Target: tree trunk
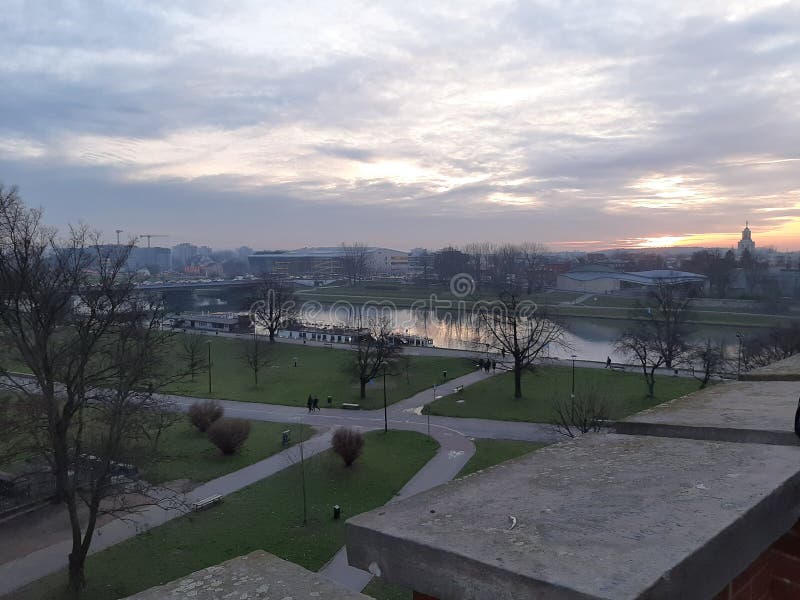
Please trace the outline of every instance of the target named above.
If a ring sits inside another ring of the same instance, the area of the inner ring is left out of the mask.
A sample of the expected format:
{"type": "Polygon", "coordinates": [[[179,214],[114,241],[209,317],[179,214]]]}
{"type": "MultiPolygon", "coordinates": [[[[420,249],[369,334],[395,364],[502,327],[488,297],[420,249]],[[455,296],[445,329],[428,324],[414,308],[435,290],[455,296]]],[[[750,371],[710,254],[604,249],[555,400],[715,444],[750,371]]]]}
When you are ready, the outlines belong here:
{"type": "Polygon", "coordinates": [[[275,330],[272,328],[270,328],[269,331],[269,339],[270,343],[274,343],[275,341],[275,330]]]}
{"type": "Polygon", "coordinates": [[[360,399],[364,400],[366,396],[366,391],[365,389],[366,383],[362,378],[360,381],[360,399]]]}
{"type": "Polygon", "coordinates": [[[516,364],[514,369],[515,389],[515,395],[514,397],[518,399],[522,397],[522,388],[521,386],[522,368],[516,364]]]}
{"type": "Polygon", "coordinates": [[[85,557],[80,549],[74,549],[69,555],[69,565],[68,569],[69,577],[69,588],[77,594],[79,592],[85,587],[85,576],[84,572],[85,562],[85,557]]]}
{"type": "Polygon", "coordinates": [[[654,398],[654,393],[655,379],[654,368],[647,377],[648,391],[648,397],[652,399],[654,398]]]}

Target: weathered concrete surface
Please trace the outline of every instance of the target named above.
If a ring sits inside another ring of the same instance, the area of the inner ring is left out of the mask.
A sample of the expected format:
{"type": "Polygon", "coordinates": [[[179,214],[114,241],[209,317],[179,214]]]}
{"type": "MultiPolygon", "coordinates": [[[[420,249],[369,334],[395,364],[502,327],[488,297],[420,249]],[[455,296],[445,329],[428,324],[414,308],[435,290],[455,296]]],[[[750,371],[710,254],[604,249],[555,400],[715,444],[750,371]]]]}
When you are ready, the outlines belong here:
{"type": "Polygon", "coordinates": [[[741,380],[761,381],[774,380],[795,381],[800,380],[800,354],[796,354],[788,358],[754,370],[741,374],[741,380]]]}
{"type": "Polygon", "coordinates": [[[546,598],[634,599],[706,599],[712,597],[800,517],[800,447],[724,443],[685,439],[593,434],[555,445],[403,501],[349,519],[346,529],[348,556],[353,565],[442,600],[546,598]]]}
{"type": "Polygon", "coordinates": [[[751,381],[718,384],[641,412],[616,424],[613,429],[617,432],[638,435],[653,435],[736,442],[789,445],[800,445],[800,440],[794,432],[794,418],[800,394],[800,384],[795,382],[751,381]]]}
{"type": "Polygon", "coordinates": [[[166,600],[170,599],[215,600],[238,600],[242,599],[257,600],[313,599],[318,600],[369,600],[367,596],[347,590],[319,575],[260,550],[207,568],[170,583],[149,589],[132,596],[127,600],[166,600]]]}

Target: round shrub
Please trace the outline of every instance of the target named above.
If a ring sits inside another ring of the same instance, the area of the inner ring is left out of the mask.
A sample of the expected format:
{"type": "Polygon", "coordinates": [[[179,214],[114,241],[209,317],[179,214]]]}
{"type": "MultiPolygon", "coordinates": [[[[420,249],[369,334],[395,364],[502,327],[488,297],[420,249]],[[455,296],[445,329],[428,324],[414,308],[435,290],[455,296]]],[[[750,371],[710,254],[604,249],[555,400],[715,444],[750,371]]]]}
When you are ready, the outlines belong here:
{"type": "Polygon", "coordinates": [[[191,424],[201,432],[205,433],[213,423],[222,418],[225,410],[219,402],[212,400],[194,402],[189,408],[188,415],[191,424]]]}
{"type": "Polygon", "coordinates": [[[219,419],[210,426],[207,433],[209,439],[224,455],[231,455],[237,452],[248,438],[250,432],[251,426],[249,421],[242,419],[219,419]]]}
{"type": "Polygon", "coordinates": [[[341,457],[347,467],[351,466],[353,463],[362,453],[365,441],[361,432],[351,428],[339,428],[334,433],[331,444],[333,451],[341,457]]]}

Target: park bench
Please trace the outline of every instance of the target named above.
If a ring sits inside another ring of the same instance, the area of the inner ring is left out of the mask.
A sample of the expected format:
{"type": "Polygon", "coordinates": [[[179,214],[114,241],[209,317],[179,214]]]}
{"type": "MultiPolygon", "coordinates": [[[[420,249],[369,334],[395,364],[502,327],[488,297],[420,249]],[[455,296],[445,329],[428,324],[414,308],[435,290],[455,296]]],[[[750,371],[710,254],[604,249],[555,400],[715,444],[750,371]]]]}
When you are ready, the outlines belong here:
{"type": "Polygon", "coordinates": [[[624,372],[625,370],[625,366],[621,364],[612,364],[610,367],[612,371],[617,371],[624,372]]]}
{"type": "Polygon", "coordinates": [[[464,386],[462,385],[460,385],[453,388],[453,392],[455,393],[459,393],[459,394],[463,392],[464,386]]]}
{"type": "Polygon", "coordinates": [[[332,349],[333,347],[333,343],[329,342],[325,342],[323,345],[324,348],[328,348],[332,349]]]}
{"type": "Polygon", "coordinates": [[[223,496],[219,494],[214,494],[214,495],[207,497],[197,501],[192,504],[192,511],[199,511],[219,503],[223,501],[223,496]]]}
{"type": "Polygon", "coordinates": [[[341,405],[343,409],[358,410],[360,409],[360,405],[356,403],[344,403],[341,405]]]}

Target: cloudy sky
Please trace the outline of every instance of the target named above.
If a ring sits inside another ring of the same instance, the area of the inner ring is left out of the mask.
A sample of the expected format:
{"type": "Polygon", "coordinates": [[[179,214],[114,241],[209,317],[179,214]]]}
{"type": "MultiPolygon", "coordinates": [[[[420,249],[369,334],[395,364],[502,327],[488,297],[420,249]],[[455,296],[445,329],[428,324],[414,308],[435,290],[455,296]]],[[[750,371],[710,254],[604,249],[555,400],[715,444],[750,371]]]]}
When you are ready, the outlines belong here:
{"type": "Polygon", "coordinates": [[[559,248],[681,244],[731,246],[748,219],[758,244],[800,250],[800,1],[698,0],[664,2],[459,0],[452,2],[244,1],[103,2],[3,0],[0,34],[0,182],[17,186],[28,203],[44,207],[49,221],[60,226],[82,220],[114,237],[114,232],[164,234],[161,245],[190,241],[221,247],[294,247],[357,240],[404,249],[479,241],[538,241],[559,248]]]}

